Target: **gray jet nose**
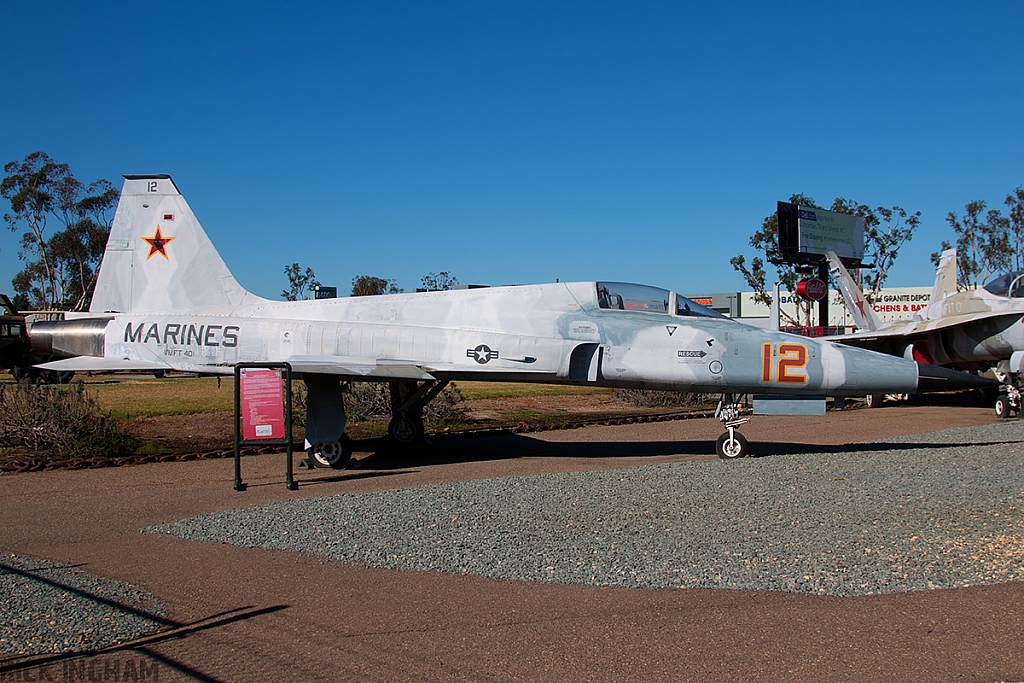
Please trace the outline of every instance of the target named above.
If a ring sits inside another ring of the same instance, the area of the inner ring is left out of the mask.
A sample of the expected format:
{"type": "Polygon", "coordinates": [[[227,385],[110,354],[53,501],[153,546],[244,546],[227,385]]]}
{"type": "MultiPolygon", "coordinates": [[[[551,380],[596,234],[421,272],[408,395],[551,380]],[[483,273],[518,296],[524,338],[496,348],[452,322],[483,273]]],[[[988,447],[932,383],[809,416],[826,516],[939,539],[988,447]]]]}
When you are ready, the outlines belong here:
{"type": "Polygon", "coordinates": [[[930,364],[917,362],[918,370],[918,380],[917,391],[922,392],[936,392],[994,388],[999,386],[999,382],[991,379],[930,364]]]}

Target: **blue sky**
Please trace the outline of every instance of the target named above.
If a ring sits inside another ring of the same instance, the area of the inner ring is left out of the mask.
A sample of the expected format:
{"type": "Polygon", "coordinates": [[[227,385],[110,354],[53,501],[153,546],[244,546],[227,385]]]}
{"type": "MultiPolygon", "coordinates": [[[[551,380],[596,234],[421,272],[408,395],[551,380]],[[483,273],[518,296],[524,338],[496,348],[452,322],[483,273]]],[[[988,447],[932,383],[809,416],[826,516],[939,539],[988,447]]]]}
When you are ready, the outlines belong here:
{"type": "MultiPolygon", "coordinates": [[[[105,177],[119,187],[123,173],[170,173],[241,284],[259,294],[276,298],[285,284],[284,265],[297,261],[346,294],[355,274],[393,278],[409,292],[427,272],[449,270],[464,283],[496,284],[599,279],[635,281],[693,293],[745,289],[728,260],[736,253],[755,254],[746,241],[780,200],[802,191],[825,205],[838,195],[874,206],[899,205],[924,214],[918,236],[902,251],[888,283],[895,286],[929,285],[934,275],[927,256],[952,235],[944,216],[977,198],[996,206],[1024,180],[1024,80],[1023,3],[607,3],[461,2],[310,3],[299,7],[259,3],[5,3],[0,29],[5,79],[0,100],[0,163],[43,149],[86,182],[105,177]]],[[[0,292],[20,268],[16,234],[0,231],[0,292]]]]}

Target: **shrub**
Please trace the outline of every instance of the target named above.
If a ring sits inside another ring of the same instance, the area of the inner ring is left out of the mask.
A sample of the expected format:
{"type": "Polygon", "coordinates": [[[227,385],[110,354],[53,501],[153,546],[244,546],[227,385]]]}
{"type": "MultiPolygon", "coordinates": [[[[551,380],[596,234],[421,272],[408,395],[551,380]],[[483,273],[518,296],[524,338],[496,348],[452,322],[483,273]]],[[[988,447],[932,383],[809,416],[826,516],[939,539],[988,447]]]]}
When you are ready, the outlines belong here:
{"type": "Polygon", "coordinates": [[[616,389],[613,393],[616,400],[631,406],[649,408],[696,408],[704,405],[713,399],[711,395],[691,392],[684,392],[649,390],[625,389],[616,389]]]}
{"type": "Polygon", "coordinates": [[[67,447],[61,450],[61,456],[68,458],[78,458],[89,459],[97,457],[120,457],[137,453],[140,443],[138,439],[115,428],[108,422],[105,428],[98,432],[75,441],[67,447]]]}
{"type": "Polygon", "coordinates": [[[0,446],[22,447],[41,454],[71,457],[119,456],[132,452],[137,443],[134,438],[122,433],[115,422],[102,414],[94,396],[86,393],[81,382],[68,386],[50,385],[37,385],[22,383],[0,387],[0,446]]]}
{"type": "MultiPolygon", "coordinates": [[[[387,419],[391,417],[391,403],[389,387],[386,383],[354,382],[348,384],[345,389],[345,401],[348,418],[356,422],[371,419],[387,419]]],[[[454,383],[449,383],[423,410],[424,421],[450,424],[461,421],[465,415],[464,396],[454,383]]]]}
{"type": "Polygon", "coordinates": [[[455,383],[450,383],[429,403],[424,407],[423,416],[426,421],[448,425],[452,425],[464,421],[467,409],[464,403],[465,399],[455,383]]]}
{"type": "Polygon", "coordinates": [[[305,383],[299,380],[292,380],[291,385],[292,419],[292,423],[293,427],[304,427],[306,423],[307,397],[308,392],[305,383]]]}
{"type": "Polygon", "coordinates": [[[344,387],[346,412],[349,420],[358,422],[370,419],[388,418],[391,414],[391,406],[389,389],[387,383],[367,382],[350,382],[344,387]]]}

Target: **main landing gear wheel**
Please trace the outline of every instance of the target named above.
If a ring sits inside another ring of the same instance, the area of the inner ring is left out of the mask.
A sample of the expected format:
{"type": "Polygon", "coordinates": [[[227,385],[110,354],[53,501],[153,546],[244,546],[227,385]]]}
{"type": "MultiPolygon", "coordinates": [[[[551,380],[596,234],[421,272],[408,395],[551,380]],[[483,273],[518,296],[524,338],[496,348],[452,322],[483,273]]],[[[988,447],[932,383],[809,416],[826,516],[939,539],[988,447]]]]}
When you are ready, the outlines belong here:
{"type": "Polygon", "coordinates": [[[405,415],[396,415],[390,422],[388,428],[389,437],[398,444],[405,445],[411,444],[423,437],[425,429],[421,419],[416,418],[405,415]]]}
{"type": "Polygon", "coordinates": [[[318,444],[311,448],[308,455],[311,462],[317,467],[323,468],[340,469],[353,466],[350,463],[352,451],[343,438],[340,442],[326,442],[318,444]]]}
{"type": "Polygon", "coordinates": [[[995,403],[995,412],[998,417],[1002,419],[1006,419],[1010,417],[1011,413],[1011,404],[1010,399],[1007,393],[1003,392],[997,396],[995,403]]]}
{"type": "Polygon", "coordinates": [[[718,439],[716,443],[716,449],[718,456],[722,459],[733,459],[745,457],[748,451],[748,443],[745,437],[737,431],[733,430],[732,433],[728,432],[723,433],[718,439]]]}
{"type": "Polygon", "coordinates": [[[882,407],[885,398],[885,394],[869,394],[865,400],[867,408],[877,408],[882,407]]]}

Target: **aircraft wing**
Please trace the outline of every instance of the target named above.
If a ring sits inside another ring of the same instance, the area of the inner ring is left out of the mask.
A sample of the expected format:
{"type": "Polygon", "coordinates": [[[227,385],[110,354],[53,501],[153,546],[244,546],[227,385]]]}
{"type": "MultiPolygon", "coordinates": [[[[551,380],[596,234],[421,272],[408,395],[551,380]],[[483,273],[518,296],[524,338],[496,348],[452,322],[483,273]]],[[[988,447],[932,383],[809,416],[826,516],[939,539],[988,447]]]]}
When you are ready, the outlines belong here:
{"type": "Polygon", "coordinates": [[[492,367],[475,367],[471,365],[448,363],[430,363],[418,364],[412,361],[334,356],[293,356],[288,359],[294,373],[331,374],[370,381],[403,380],[423,381],[437,379],[446,375],[477,376],[481,379],[512,374],[519,376],[527,375],[540,376],[553,374],[547,371],[537,371],[492,367]]]}
{"type": "Polygon", "coordinates": [[[304,373],[342,375],[358,379],[397,380],[411,380],[422,381],[436,379],[431,374],[412,362],[380,359],[336,356],[293,356],[287,359],[293,372],[304,373]]]}
{"type": "Polygon", "coordinates": [[[77,372],[99,372],[137,370],[141,371],[168,370],[174,369],[169,365],[158,361],[141,361],[90,356],[77,356],[36,365],[38,368],[60,372],[70,371],[77,372]]]}
{"type": "Polygon", "coordinates": [[[957,315],[945,316],[937,319],[924,321],[916,326],[915,332],[922,331],[938,330],[981,320],[1003,317],[1008,317],[1015,318],[1024,316],[1024,311],[1011,311],[1003,310],[1001,311],[982,311],[957,315]]]}
{"type": "Polygon", "coordinates": [[[1010,317],[1015,318],[1024,316],[1024,312],[1018,311],[988,311],[944,317],[939,319],[901,323],[895,323],[877,330],[864,330],[849,334],[831,335],[823,338],[829,341],[844,343],[851,342],[900,338],[907,338],[986,319],[1002,317],[1010,317]]]}

